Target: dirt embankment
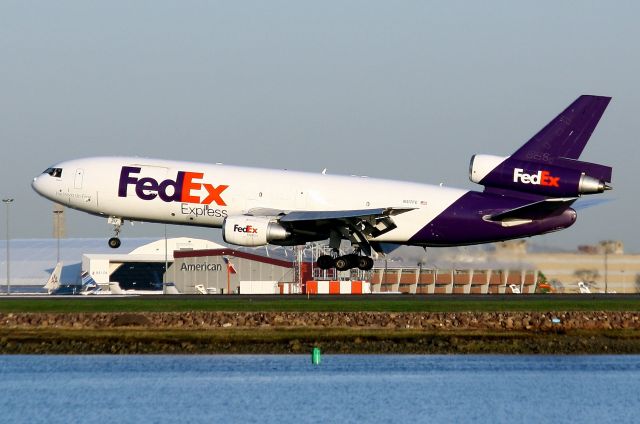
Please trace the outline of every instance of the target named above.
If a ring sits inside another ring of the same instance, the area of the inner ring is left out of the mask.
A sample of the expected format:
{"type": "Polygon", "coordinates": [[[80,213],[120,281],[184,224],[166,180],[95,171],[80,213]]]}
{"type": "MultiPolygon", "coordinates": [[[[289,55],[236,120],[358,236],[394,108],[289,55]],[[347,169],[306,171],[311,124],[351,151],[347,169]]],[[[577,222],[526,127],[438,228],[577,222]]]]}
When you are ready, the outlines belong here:
{"type": "Polygon", "coordinates": [[[567,312],[551,313],[517,312],[395,313],[369,312],[184,312],[141,313],[16,313],[0,314],[0,323],[3,329],[14,328],[34,329],[49,328],[99,329],[110,329],[122,327],[139,327],[147,329],[194,329],[198,330],[220,328],[260,328],[269,327],[296,328],[417,329],[446,331],[461,330],[502,330],[525,331],[607,330],[640,329],[640,313],[632,312],[567,312]]]}
{"type": "Polygon", "coordinates": [[[308,353],[316,345],[328,353],[640,353],[640,312],[580,312],[546,313],[514,312],[415,313],[343,312],[333,313],[297,312],[181,312],[177,313],[16,313],[0,314],[0,353],[308,353]]]}

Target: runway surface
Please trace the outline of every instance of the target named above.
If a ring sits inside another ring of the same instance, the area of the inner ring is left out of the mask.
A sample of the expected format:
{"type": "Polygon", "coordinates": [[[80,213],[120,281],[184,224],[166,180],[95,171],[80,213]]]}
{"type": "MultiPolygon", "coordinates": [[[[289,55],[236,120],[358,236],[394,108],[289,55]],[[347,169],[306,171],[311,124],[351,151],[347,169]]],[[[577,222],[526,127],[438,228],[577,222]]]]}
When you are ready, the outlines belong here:
{"type": "MultiPolygon", "coordinates": [[[[440,300],[445,301],[474,302],[504,300],[509,302],[542,300],[552,302],[556,300],[564,302],[569,301],[583,302],[591,300],[628,301],[640,301],[640,293],[636,294],[553,294],[503,295],[425,295],[389,294],[383,294],[353,295],[313,295],[308,298],[318,301],[340,301],[344,302],[361,301],[370,299],[376,301],[387,300],[396,302],[401,301],[413,302],[418,301],[436,302],[440,300]]],[[[176,300],[197,300],[236,301],[241,300],[264,301],[279,301],[283,302],[305,300],[307,295],[197,295],[193,294],[185,295],[152,295],[148,294],[142,295],[131,294],[121,295],[58,295],[36,294],[0,294],[0,301],[9,301],[13,299],[31,299],[35,301],[44,299],[49,300],[56,299],[67,300],[90,301],[97,299],[111,299],[134,298],[176,300]]]]}

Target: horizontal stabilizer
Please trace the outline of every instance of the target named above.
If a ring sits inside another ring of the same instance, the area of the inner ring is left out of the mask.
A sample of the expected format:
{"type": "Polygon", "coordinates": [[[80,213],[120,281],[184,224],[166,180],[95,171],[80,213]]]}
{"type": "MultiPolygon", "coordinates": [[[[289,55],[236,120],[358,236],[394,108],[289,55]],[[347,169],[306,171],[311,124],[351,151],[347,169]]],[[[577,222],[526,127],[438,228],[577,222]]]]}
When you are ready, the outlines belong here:
{"type": "Polygon", "coordinates": [[[523,220],[527,219],[530,220],[539,219],[550,215],[556,212],[562,212],[578,199],[576,198],[552,198],[528,204],[523,206],[505,211],[496,214],[490,215],[484,217],[485,220],[498,222],[500,221],[520,219],[523,220]]]}

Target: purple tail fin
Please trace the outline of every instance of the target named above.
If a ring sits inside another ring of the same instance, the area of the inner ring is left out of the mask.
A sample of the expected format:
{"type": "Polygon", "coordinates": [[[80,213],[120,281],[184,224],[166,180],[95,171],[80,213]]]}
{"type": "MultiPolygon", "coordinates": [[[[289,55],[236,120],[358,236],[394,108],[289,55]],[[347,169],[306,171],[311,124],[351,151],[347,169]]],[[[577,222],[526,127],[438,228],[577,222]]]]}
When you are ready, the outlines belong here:
{"type": "Polygon", "coordinates": [[[611,99],[610,97],[587,95],[582,95],[512,155],[511,158],[529,161],[553,163],[555,158],[578,159],[611,99]]]}
{"type": "Polygon", "coordinates": [[[516,193],[530,197],[578,197],[584,194],[601,193],[611,188],[612,167],[578,160],[611,99],[610,97],[582,95],[512,155],[506,158],[487,155],[474,155],[470,165],[470,180],[485,186],[485,191],[502,195],[512,195],[516,193]]]}

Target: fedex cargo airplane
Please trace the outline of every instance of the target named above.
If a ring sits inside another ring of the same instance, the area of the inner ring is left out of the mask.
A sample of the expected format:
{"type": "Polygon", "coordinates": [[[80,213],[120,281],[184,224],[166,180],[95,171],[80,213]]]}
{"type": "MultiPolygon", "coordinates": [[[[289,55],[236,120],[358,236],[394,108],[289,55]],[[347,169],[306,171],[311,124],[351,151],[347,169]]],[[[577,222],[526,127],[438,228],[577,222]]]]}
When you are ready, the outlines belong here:
{"type": "Polygon", "coordinates": [[[386,243],[426,246],[452,246],[485,243],[538,235],[567,228],[575,222],[577,214],[571,206],[582,195],[601,193],[610,188],[612,167],[577,160],[610,101],[609,97],[582,95],[514,153],[506,157],[480,154],[472,156],[469,172],[471,181],[485,187],[481,192],[416,183],[360,177],[308,173],[133,157],[97,157],[65,161],[54,165],[33,179],[32,186],[37,193],[57,203],[108,219],[115,233],[108,243],[113,249],[120,246],[119,233],[124,220],[142,221],[221,228],[225,242],[241,246],[280,245],[296,245],[327,239],[334,253],[318,258],[319,267],[345,270],[356,267],[366,270],[373,266],[372,251],[382,252],[386,243]],[[349,240],[354,253],[339,256],[338,249],[342,240],[349,240]]]}

